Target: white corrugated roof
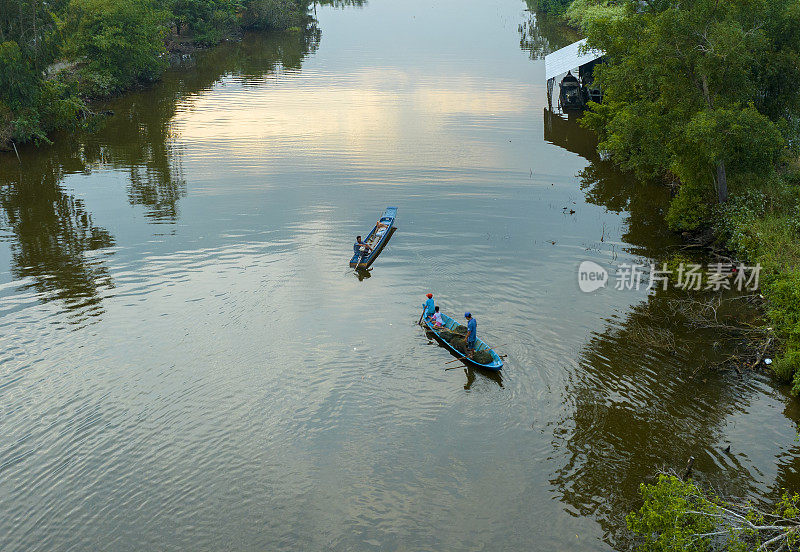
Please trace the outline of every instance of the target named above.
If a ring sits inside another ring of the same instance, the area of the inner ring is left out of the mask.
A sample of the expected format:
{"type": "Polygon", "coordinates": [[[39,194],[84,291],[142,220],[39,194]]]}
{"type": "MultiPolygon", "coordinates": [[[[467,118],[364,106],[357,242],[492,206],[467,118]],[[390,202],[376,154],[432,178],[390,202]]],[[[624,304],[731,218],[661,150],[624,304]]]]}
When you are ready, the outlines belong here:
{"type": "Polygon", "coordinates": [[[586,38],[558,50],[550,54],[545,56],[546,81],[594,60],[602,57],[603,51],[591,50],[584,53],[580,53],[586,42],[586,38]]]}

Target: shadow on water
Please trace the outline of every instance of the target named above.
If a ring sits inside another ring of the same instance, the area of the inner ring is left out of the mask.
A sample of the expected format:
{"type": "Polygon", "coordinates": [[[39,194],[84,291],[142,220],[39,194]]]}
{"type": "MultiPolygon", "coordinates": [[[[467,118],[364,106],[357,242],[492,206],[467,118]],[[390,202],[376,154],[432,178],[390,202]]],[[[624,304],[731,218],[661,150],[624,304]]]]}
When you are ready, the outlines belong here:
{"type": "Polygon", "coordinates": [[[593,132],[580,126],[578,121],[581,115],[574,112],[568,112],[566,116],[545,108],[543,114],[544,141],[576,154],[591,162],[599,161],[600,157],[597,151],[598,140],[593,132]]]}
{"type": "Polygon", "coordinates": [[[98,128],[55,137],[53,146],[20,148],[22,160],[20,165],[12,154],[5,154],[0,167],[0,227],[8,233],[12,254],[12,273],[16,279],[32,278],[32,283],[19,286],[34,288],[40,301],[60,300],[66,309],[101,313],[99,289],[113,287],[112,278],[102,257],[90,257],[87,253],[115,246],[115,240],[109,231],[95,224],[83,201],[64,185],[64,179],[71,174],[90,174],[99,170],[124,171],[127,177],[126,193],[129,205],[142,207],[147,222],[174,225],[180,218],[179,200],[186,195],[186,182],[182,174],[181,153],[172,146],[171,123],[180,100],[207,89],[226,76],[232,76],[246,84],[279,69],[298,69],[304,59],[318,48],[321,32],[313,23],[305,32],[247,36],[239,43],[227,44],[198,54],[190,70],[172,69],[151,89],[130,93],[98,108],[113,111],[113,116],[97,122],[98,128]]]}
{"type": "MultiPolygon", "coordinates": [[[[776,497],[781,495],[784,489],[797,490],[800,486],[800,438],[796,438],[791,447],[785,448],[783,452],[777,459],[777,473],[775,482],[771,494],[776,497]]],[[[793,397],[786,403],[783,415],[792,420],[800,420],[800,402],[793,397]]],[[[797,432],[800,433],[800,423],[798,423],[797,432]]]]}
{"type": "Polygon", "coordinates": [[[466,377],[466,381],[464,385],[464,391],[470,391],[477,381],[490,381],[496,384],[501,388],[504,388],[503,384],[503,380],[501,372],[493,372],[484,370],[480,370],[465,366],[463,370],[466,377]]]}

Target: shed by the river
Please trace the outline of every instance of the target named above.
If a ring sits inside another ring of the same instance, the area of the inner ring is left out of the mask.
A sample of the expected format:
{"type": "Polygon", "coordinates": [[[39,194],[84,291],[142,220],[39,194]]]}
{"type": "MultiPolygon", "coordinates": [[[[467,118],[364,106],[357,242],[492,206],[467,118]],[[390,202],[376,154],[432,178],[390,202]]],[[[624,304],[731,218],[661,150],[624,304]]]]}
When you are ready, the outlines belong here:
{"type": "Polygon", "coordinates": [[[588,49],[586,45],[586,39],[582,39],[545,56],[545,69],[547,85],[548,106],[552,109],[552,93],[556,78],[570,71],[577,69],[579,78],[584,85],[585,76],[590,75],[594,65],[599,61],[605,53],[599,50],[588,49]]]}

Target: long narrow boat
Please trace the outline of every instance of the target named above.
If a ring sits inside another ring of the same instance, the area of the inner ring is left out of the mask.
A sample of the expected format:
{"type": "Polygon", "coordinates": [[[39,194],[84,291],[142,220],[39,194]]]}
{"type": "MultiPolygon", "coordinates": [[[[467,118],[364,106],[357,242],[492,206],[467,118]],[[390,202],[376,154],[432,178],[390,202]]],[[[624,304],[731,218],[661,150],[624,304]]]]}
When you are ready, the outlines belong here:
{"type": "Polygon", "coordinates": [[[387,207],[376,225],[368,235],[364,241],[371,249],[370,254],[359,253],[355,253],[350,261],[350,268],[368,268],[377,257],[387,242],[393,228],[397,213],[397,207],[387,207]]]}
{"type": "MultiPolygon", "coordinates": [[[[502,360],[492,348],[487,345],[480,339],[476,340],[475,351],[488,350],[494,360],[488,364],[481,364],[471,359],[467,358],[447,341],[440,334],[428,320],[423,321],[428,331],[434,335],[436,339],[441,345],[449,350],[453,355],[461,358],[462,362],[469,366],[490,371],[500,371],[503,366],[502,360]]],[[[450,330],[453,330],[459,325],[455,320],[446,315],[442,314],[443,327],[450,330]]]]}

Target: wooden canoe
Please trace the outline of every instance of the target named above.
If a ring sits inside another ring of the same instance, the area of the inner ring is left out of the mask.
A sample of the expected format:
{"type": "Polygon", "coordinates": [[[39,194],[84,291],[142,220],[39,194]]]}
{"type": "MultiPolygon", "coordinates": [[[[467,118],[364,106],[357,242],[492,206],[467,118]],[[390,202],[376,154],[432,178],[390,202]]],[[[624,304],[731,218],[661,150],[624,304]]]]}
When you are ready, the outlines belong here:
{"type": "Polygon", "coordinates": [[[370,254],[354,253],[350,261],[350,268],[368,268],[371,264],[378,256],[388,240],[393,228],[397,213],[397,207],[387,207],[377,223],[372,230],[363,241],[371,248],[370,254]]]}
{"type": "MultiPolygon", "coordinates": [[[[469,358],[461,358],[462,362],[468,366],[480,369],[497,372],[501,370],[503,366],[502,360],[493,349],[484,343],[481,339],[476,339],[475,351],[484,350],[488,350],[494,360],[488,364],[481,364],[469,358]]],[[[456,357],[463,357],[464,355],[452,346],[448,341],[444,339],[430,321],[424,318],[423,323],[428,331],[430,331],[438,342],[456,357]]],[[[443,328],[453,330],[459,325],[455,320],[446,315],[442,314],[442,319],[444,323],[443,328]]]]}

